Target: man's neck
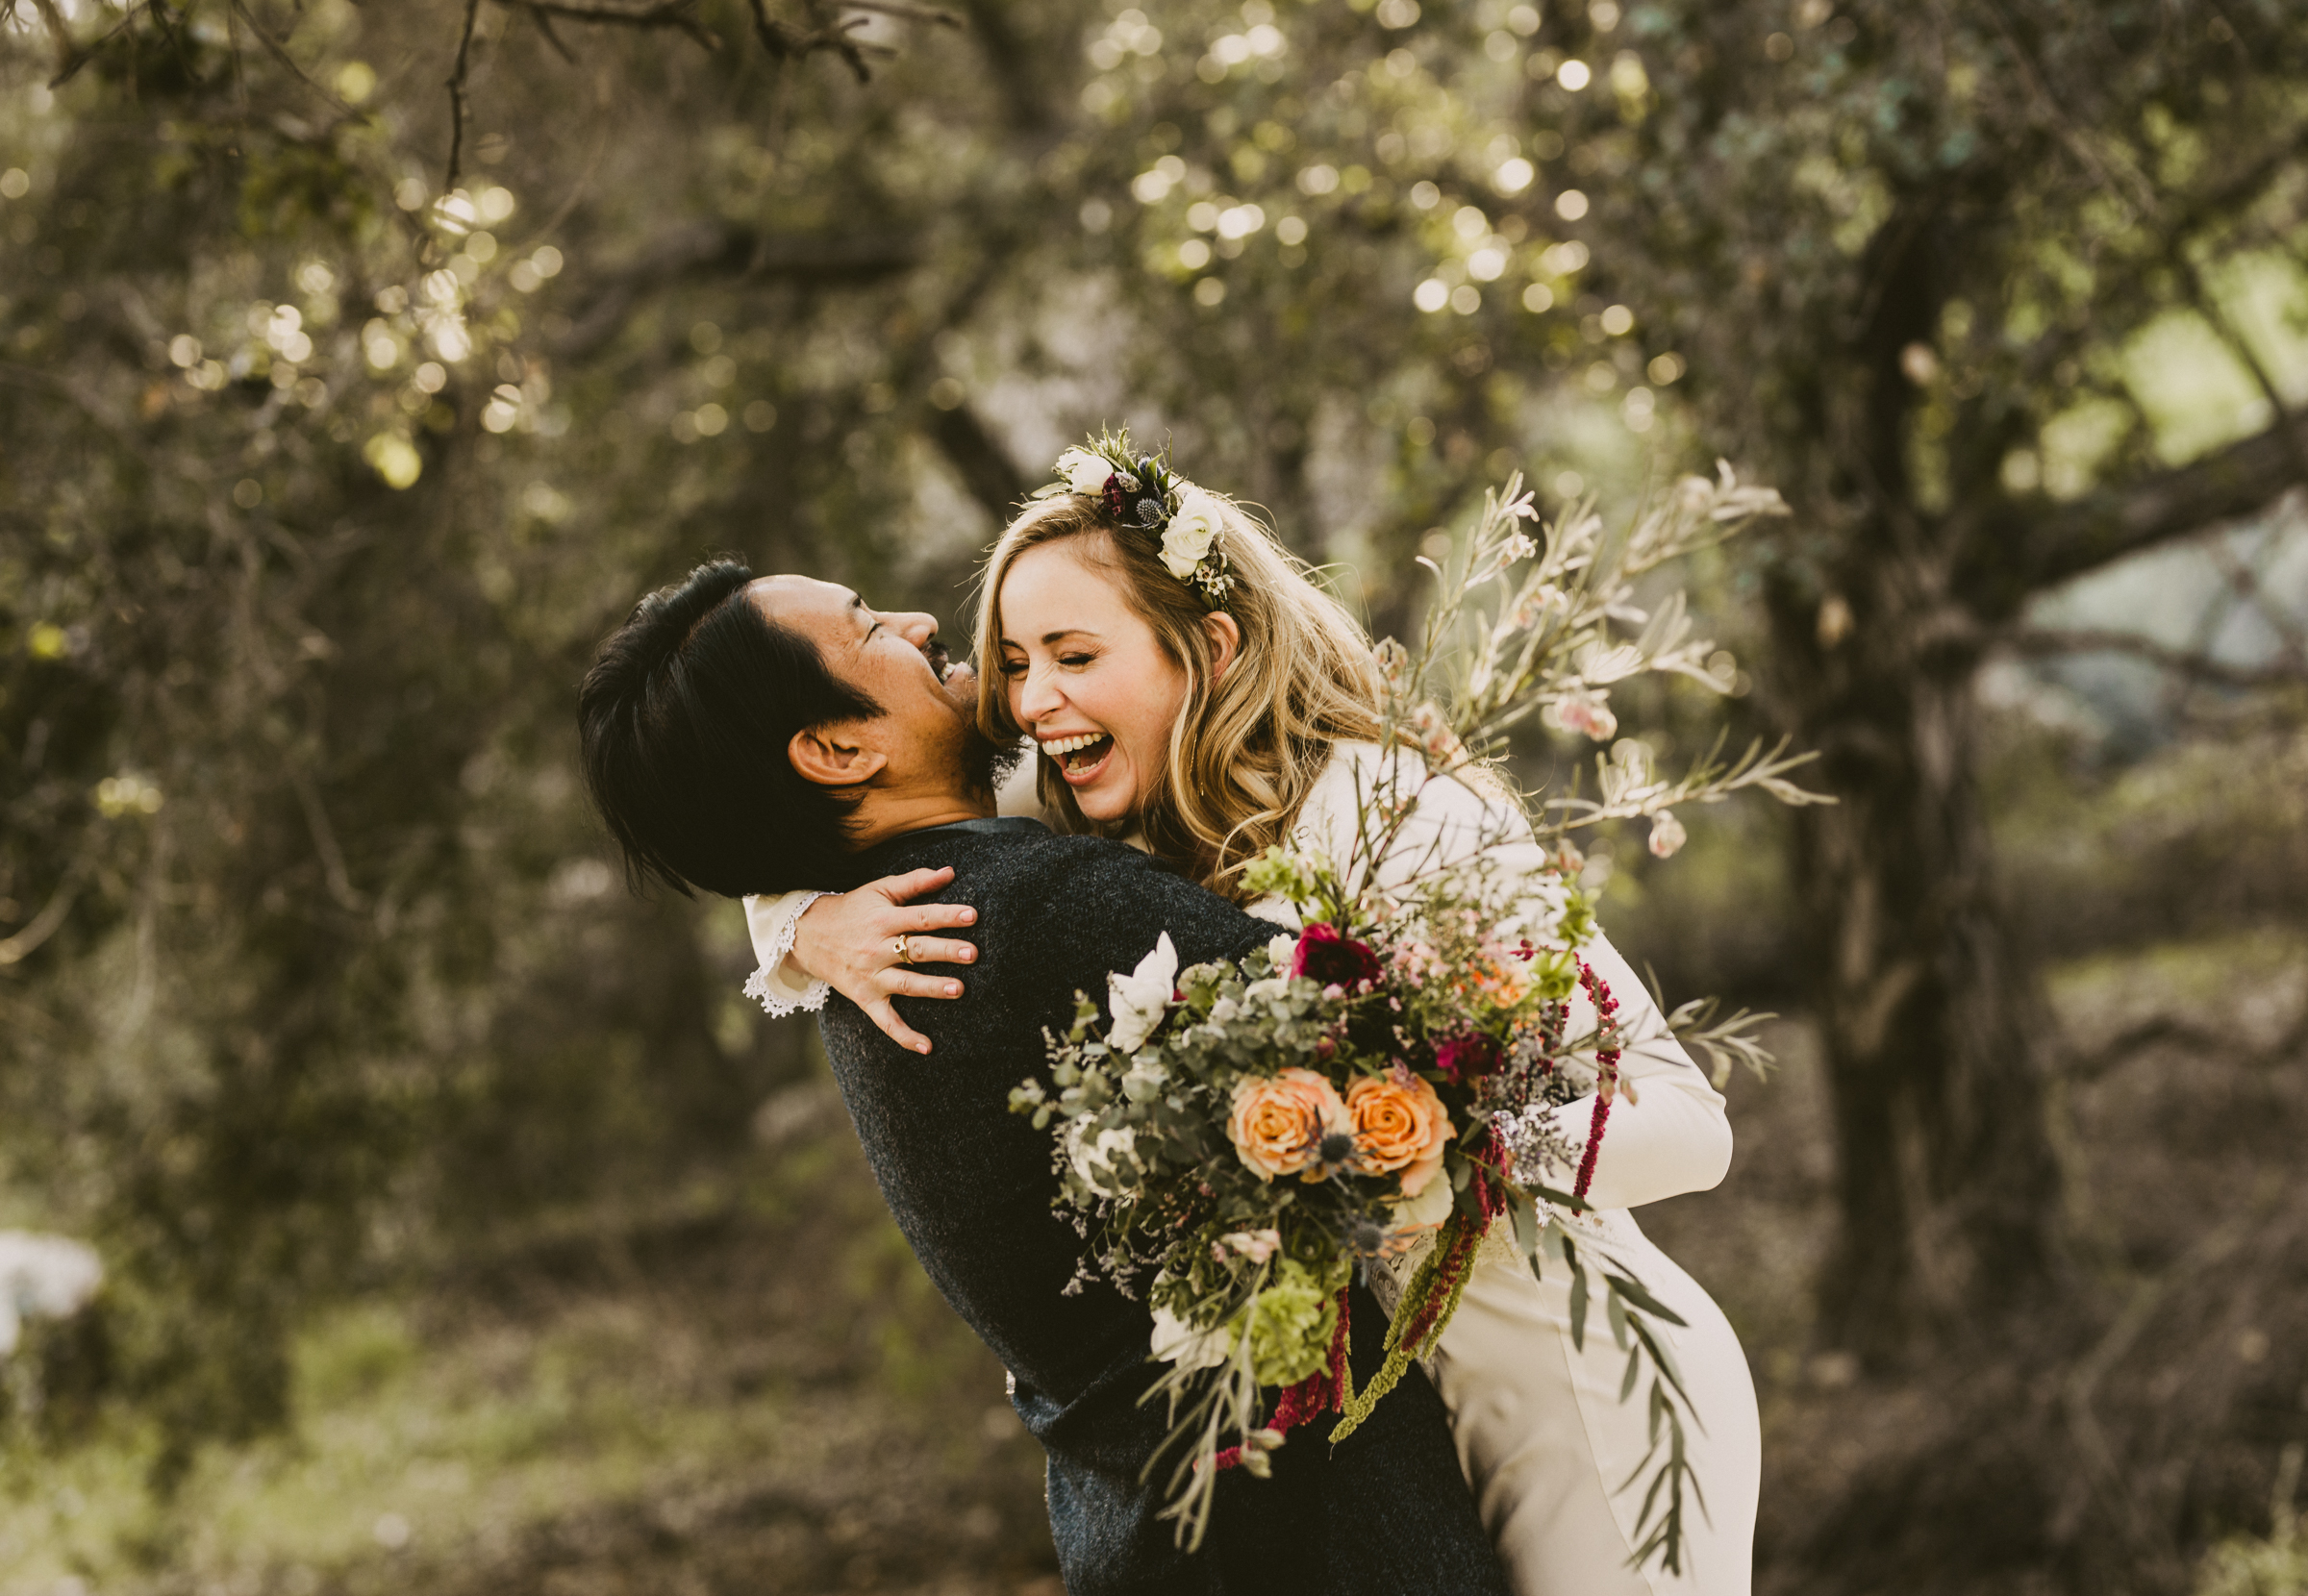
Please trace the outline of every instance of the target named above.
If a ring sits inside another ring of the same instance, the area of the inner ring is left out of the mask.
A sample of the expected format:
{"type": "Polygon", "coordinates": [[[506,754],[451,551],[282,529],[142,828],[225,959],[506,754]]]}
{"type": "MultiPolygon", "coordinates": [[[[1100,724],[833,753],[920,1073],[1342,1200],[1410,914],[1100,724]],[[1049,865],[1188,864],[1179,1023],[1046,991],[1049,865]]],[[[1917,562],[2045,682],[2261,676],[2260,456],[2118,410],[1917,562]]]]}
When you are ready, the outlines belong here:
{"type": "Polygon", "coordinates": [[[971,819],[991,817],[997,812],[995,797],[991,790],[966,789],[917,793],[870,793],[852,817],[849,832],[854,849],[861,852],[904,835],[971,819]]]}

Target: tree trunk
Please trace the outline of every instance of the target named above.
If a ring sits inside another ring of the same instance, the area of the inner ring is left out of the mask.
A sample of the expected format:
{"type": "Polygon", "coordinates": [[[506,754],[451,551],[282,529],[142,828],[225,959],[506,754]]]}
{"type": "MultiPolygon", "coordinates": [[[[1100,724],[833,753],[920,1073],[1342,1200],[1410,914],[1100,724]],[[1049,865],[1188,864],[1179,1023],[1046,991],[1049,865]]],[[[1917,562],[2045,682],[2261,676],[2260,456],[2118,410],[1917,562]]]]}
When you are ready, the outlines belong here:
{"type": "Polygon", "coordinates": [[[1985,627],[1948,593],[1938,560],[1896,549],[1903,539],[1889,526],[1845,544],[1871,553],[1844,566],[1845,592],[1783,586],[1770,599],[1780,694],[1799,739],[1822,752],[1819,782],[1841,804],[1798,812],[1795,870],[1837,1129],[1839,1235],[1819,1290],[1823,1338],[1879,1362],[1895,1357],[1916,1331],[1955,1314],[2026,1297],[2055,1267],[2061,1186],[2045,1083],[2045,1012],[2035,972],[2012,943],[1976,778],[1979,743],[1974,682],[1985,627]]]}

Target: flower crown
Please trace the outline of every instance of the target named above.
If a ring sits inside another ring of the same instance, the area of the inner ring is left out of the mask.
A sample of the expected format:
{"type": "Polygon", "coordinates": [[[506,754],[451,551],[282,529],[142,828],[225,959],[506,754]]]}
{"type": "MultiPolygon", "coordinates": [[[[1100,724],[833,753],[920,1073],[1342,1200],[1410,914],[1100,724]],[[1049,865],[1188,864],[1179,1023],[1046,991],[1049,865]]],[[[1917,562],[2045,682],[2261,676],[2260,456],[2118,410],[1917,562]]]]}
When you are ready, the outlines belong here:
{"type": "Polygon", "coordinates": [[[1036,493],[1037,499],[1066,492],[1099,500],[1114,519],[1158,539],[1158,553],[1169,574],[1195,588],[1214,611],[1222,605],[1235,581],[1221,542],[1224,527],[1220,502],[1206,490],[1175,474],[1164,460],[1152,455],[1134,456],[1126,430],[1118,434],[1102,433],[1085,447],[1070,447],[1059,457],[1054,469],[1059,481],[1036,493]]]}

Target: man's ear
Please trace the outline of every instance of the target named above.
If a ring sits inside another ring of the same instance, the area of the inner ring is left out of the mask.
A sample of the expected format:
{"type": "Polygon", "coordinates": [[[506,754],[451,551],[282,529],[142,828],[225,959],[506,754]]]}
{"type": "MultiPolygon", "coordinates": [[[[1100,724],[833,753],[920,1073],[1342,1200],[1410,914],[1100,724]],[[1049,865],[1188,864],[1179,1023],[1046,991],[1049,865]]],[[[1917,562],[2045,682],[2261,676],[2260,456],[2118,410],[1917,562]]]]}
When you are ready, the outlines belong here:
{"type": "Polygon", "coordinates": [[[1222,680],[1238,658],[1241,650],[1242,636],[1239,625],[1232,615],[1224,611],[1215,611],[1203,616],[1202,622],[1212,649],[1212,680],[1214,684],[1222,680]]]}
{"type": "Polygon", "coordinates": [[[844,721],[797,732],[789,741],[788,752],[790,762],[804,779],[815,785],[830,786],[852,786],[864,784],[881,771],[888,762],[885,753],[866,746],[858,738],[859,723],[844,721]]]}

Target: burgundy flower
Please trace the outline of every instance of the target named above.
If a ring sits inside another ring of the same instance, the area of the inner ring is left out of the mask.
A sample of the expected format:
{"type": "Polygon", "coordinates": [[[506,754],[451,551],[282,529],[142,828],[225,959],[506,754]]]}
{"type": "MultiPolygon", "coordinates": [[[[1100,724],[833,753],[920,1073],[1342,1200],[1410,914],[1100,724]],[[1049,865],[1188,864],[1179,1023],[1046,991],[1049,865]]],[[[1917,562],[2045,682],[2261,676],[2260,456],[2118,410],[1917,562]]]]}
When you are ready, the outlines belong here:
{"type": "Polygon", "coordinates": [[[1107,511],[1117,520],[1126,520],[1127,496],[1117,477],[1110,474],[1103,485],[1100,497],[1107,511]]]}
{"type": "Polygon", "coordinates": [[[1462,1084],[1488,1075],[1496,1069],[1500,1059],[1500,1047],[1496,1039],[1482,1032],[1445,1038],[1436,1047],[1436,1067],[1453,1084],[1462,1084]]]}
{"type": "Polygon", "coordinates": [[[1362,942],[1342,936],[1335,928],[1323,922],[1306,926],[1300,936],[1292,964],[1292,975],[1310,977],[1325,987],[1338,985],[1351,991],[1365,981],[1375,983],[1381,975],[1381,962],[1373,950],[1362,942]]]}

